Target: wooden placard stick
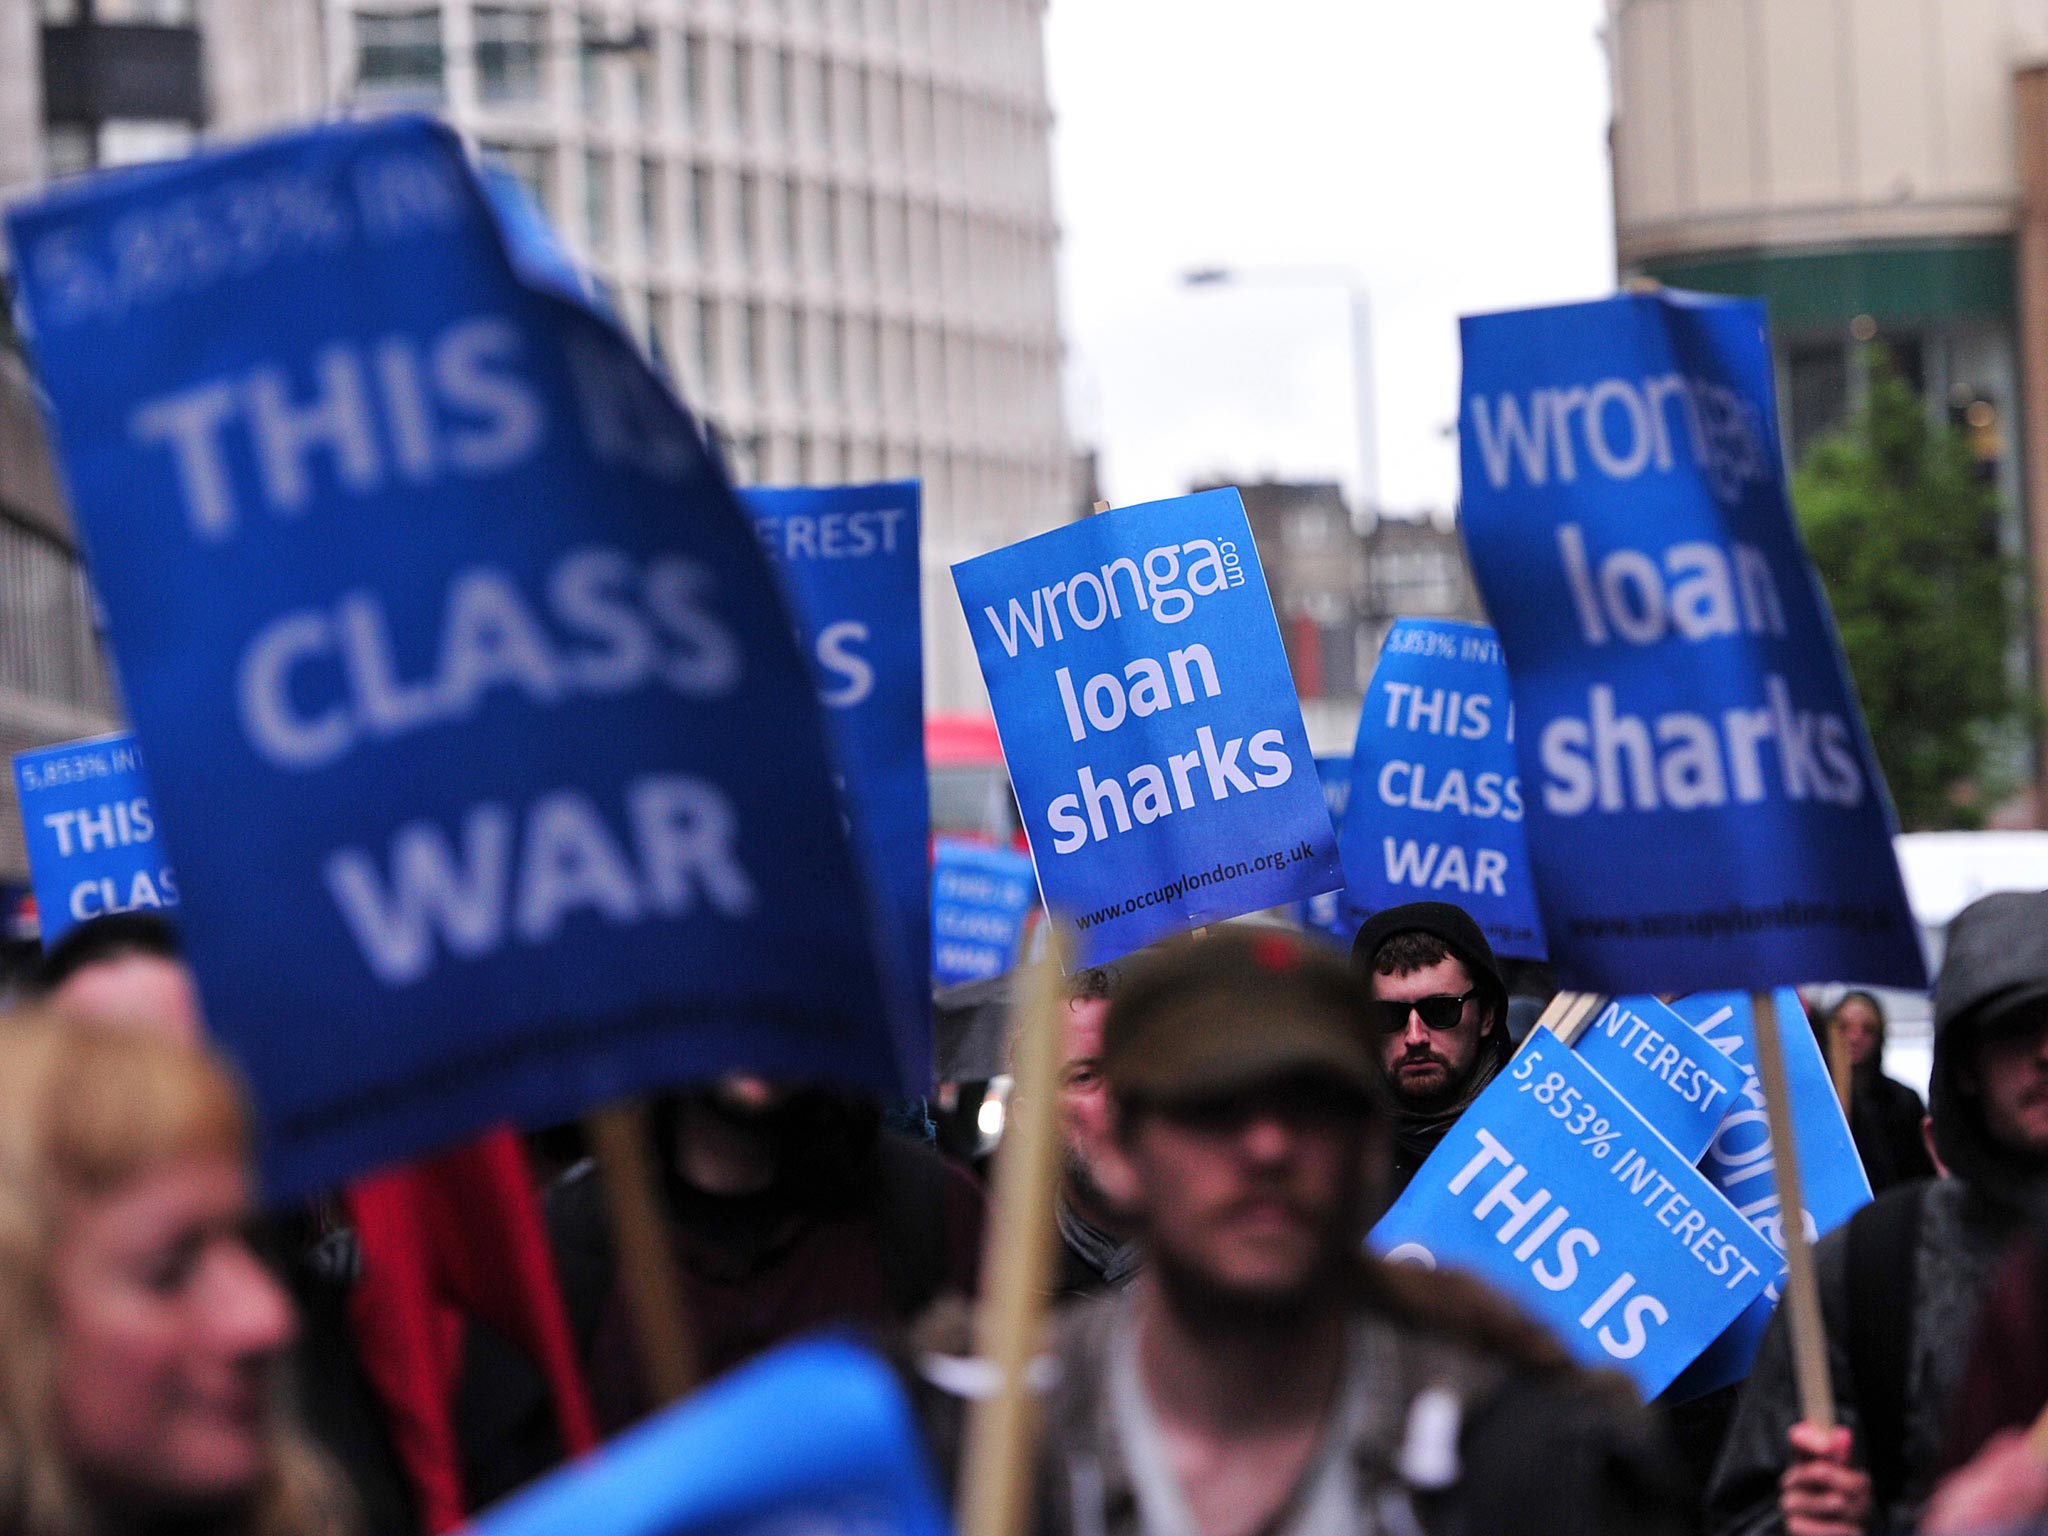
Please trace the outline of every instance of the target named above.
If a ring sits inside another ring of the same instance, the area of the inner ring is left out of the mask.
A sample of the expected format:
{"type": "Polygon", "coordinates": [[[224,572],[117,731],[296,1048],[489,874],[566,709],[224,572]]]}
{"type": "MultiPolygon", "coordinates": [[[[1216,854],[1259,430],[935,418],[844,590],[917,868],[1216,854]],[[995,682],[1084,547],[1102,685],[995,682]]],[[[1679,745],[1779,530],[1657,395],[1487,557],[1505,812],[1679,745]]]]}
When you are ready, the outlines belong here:
{"type": "Polygon", "coordinates": [[[1535,1029],[1549,1029],[1567,1046],[1574,1045],[1608,1000],[1604,994],[1561,991],[1553,996],[1536,1023],[1535,1029]]]}
{"type": "Polygon", "coordinates": [[[649,1386],[658,1406],[680,1400],[697,1385],[698,1370],[694,1340],[664,1214],[650,1142],[645,1102],[635,1099],[594,1111],[583,1122],[596,1159],[620,1274],[649,1386]]]}
{"type": "Polygon", "coordinates": [[[1774,1163],[1774,1175],[1787,1275],[1782,1303],[1786,1308],[1802,1419],[1824,1431],[1833,1430],[1835,1410],[1825,1334],[1810,1243],[1805,1232],[1803,1192],[1774,997],[1768,990],[1752,993],[1756,1066],[1764,1101],[1774,1163]]]}
{"type": "Polygon", "coordinates": [[[1044,954],[1026,970],[1014,1008],[1012,1115],[997,1153],[993,1198],[982,1263],[982,1295],[975,1319],[975,1353],[993,1369],[994,1391],[970,1405],[957,1522],[961,1536],[1021,1536],[1025,1529],[1039,1427],[1039,1406],[1027,1386],[1027,1368],[1038,1345],[1052,1274],[1058,1159],[1057,1094],[1063,1043],[1062,974],[1066,946],[1059,924],[1052,922],[1044,954]]]}

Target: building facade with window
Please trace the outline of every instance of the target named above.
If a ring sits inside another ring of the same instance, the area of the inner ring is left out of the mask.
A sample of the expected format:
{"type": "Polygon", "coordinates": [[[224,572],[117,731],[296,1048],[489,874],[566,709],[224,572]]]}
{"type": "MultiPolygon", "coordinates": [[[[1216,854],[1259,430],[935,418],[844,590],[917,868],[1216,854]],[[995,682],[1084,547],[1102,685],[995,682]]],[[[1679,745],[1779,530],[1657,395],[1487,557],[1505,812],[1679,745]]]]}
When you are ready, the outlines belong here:
{"type": "Polygon", "coordinates": [[[423,105],[443,113],[481,151],[518,175],[604,286],[624,320],[715,430],[742,482],[827,484],[914,476],[923,480],[927,703],[934,712],[984,711],[985,696],[948,571],[951,565],[1071,516],[1076,496],[1061,407],[1042,0],[322,0],[331,101],[358,111],[423,105]]]}
{"type": "MultiPolygon", "coordinates": [[[[2036,630],[2012,661],[2048,702],[2048,522],[2048,415],[2048,347],[2048,316],[2023,283],[2030,202],[2025,161],[2040,158],[2048,123],[2022,129],[2022,89],[2030,65],[2048,57],[2048,0],[1609,0],[1608,40],[1614,87],[1613,176],[1618,261],[1623,272],[1686,288],[1761,296],[1769,302],[1786,447],[1793,460],[1851,414],[1865,390],[1859,356],[1865,341],[1879,340],[1932,413],[1964,424],[2005,505],[2004,554],[2031,563],[2036,630]]],[[[2048,768],[2048,753],[2035,744],[2036,775],[2048,768]]]]}
{"type": "Polygon", "coordinates": [[[343,111],[434,110],[526,184],[648,350],[716,431],[741,482],[824,484],[917,476],[923,483],[927,702],[934,712],[984,712],[987,703],[948,567],[1072,516],[1077,494],[1061,408],[1042,0],[0,0],[0,157],[0,198],[77,171],[182,153],[205,138],[238,136],[343,111]]]}

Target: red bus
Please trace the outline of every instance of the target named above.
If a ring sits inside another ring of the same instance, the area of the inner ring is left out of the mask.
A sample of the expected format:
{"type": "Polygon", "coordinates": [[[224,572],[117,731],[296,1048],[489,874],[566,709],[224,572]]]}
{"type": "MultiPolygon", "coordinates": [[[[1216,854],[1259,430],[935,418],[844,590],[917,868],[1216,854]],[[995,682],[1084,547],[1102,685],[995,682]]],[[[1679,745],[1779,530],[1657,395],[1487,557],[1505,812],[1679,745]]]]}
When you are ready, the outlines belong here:
{"type": "Polygon", "coordinates": [[[993,719],[981,715],[934,715],[925,720],[925,738],[930,781],[932,834],[947,835],[1023,850],[1027,843],[993,719]]]}

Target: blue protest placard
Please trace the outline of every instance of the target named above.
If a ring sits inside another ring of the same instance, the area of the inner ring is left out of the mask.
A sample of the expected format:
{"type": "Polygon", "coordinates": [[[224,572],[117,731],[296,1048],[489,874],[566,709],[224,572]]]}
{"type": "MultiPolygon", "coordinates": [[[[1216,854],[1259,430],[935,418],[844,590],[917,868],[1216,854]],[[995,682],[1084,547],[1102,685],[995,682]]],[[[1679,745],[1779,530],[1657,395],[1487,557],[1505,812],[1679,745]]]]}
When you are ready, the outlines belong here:
{"type": "Polygon", "coordinates": [[[1727,1115],[1738,1107],[1749,1074],[1700,1036],[1686,1020],[1657,998],[1637,996],[1609,1000],[1574,1043],[1580,1059],[1587,1063],[1689,1162],[1698,1163],[1727,1115]]]}
{"type": "Polygon", "coordinates": [[[767,1353],[490,1510],[474,1523],[475,1536],[862,1536],[947,1536],[950,1528],[938,1499],[911,1408],[885,1360],[848,1341],[826,1338],[793,1343],[767,1353]]]}
{"type": "Polygon", "coordinates": [[[1892,847],[1893,819],[1825,603],[1791,520],[1762,304],[1666,291],[1465,320],[1461,431],[1464,530],[1474,570],[1512,671],[1527,836],[1552,958],[1566,987],[1614,993],[1762,987],[1839,977],[1914,989],[1925,986],[1922,958],[1892,847]]]}
{"type": "Polygon", "coordinates": [[[852,834],[875,893],[904,1081],[928,1088],[933,1067],[928,906],[929,788],[923,733],[923,668],[919,551],[920,486],[915,480],[824,488],[750,488],[740,492],[765,549],[782,572],[811,658],[841,775],[852,834]]]}
{"type": "MultiPolygon", "coordinates": [[[[1348,945],[1360,924],[1346,900],[1344,890],[1338,889],[1313,895],[1296,907],[1296,920],[1306,929],[1319,933],[1338,943],[1348,945]]],[[[1351,791],[1351,758],[1347,756],[1317,756],[1315,763],[1333,830],[1338,833],[1341,853],[1342,826],[1351,791]]]]}
{"type": "Polygon", "coordinates": [[[953,567],[1047,903],[1072,932],[1080,964],[1102,964],[1176,931],[1312,896],[1341,884],[1335,844],[1273,610],[1240,497],[1233,488],[1106,512],[953,567]]]}
{"type": "Polygon", "coordinates": [[[160,910],[178,905],[178,889],[160,840],[139,747],[131,733],[121,733],[15,754],[14,771],[43,945],[47,948],[77,923],[110,913],[160,910]]]}
{"type": "Polygon", "coordinates": [[[270,1193],[290,1196],[504,1121],[551,1124],[606,1098],[741,1069],[891,1093],[902,1088],[814,687],[773,571],[693,421],[606,317],[519,274],[454,133],[424,119],[341,123],[150,169],[69,183],[9,215],[15,277],[76,513],[179,879],[184,930],[212,1029],[247,1073],[270,1193]]]}
{"type": "Polygon", "coordinates": [[[1648,1397],[1660,1391],[1761,1293],[1776,1253],[1718,1192],[1564,1044],[1539,1029],[1452,1128],[1372,1234],[1372,1246],[1391,1260],[1462,1268],[1493,1284],[1549,1326],[1583,1363],[1623,1370],[1648,1397]]]}
{"type": "MultiPolygon", "coordinates": [[[[1775,1169],[1762,1090],[1755,1070],[1753,1008],[1746,992],[1699,993],[1674,1002],[1673,1011],[1745,1074],[1741,1098],[1722,1119],[1700,1164],[1702,1172],[1777,1251],[1782,1249],[1783,1213],[1775,1185],[1775,1169]]],[[[1773,993],[1785,1066],[1790,1111],[1798,1143],[1805,1231],[1813,1240],[1835,1229],[1872,1197],[1870,1187],[1819,1045],[1795,990],[1785,987],[1773,993]]],[[[1672,1388],[1674,1397],[1695,1396],[1745,1378],[1775,1306],[1785,1270],[1781,1262],[1774,1265],[1768,1289],[1672,1388]]]]}
{"type": "Polygon", "coordinates": [[[1353,799],[1339,842],[1354,925],[1379,910],[1423,899],[1453,902],[1469,913],[1502,958],[1544,959],[1546,947],[1522,831],[1524,809],[1514,750],[1514,721],[1507,670],[1494,634],[1485,626],[1458,621],[1402,618],[1388,632],[1364,700],[1352,761],[1353,799]]]}
{"type": "Polygon", "coordinates": [[[1003,974],[1016,964],[1029,912],[1038,899],[1035,873],[1028,855],[953,838],[936,839],[931,875],[932,983],[943,987],[1003,974]]]}

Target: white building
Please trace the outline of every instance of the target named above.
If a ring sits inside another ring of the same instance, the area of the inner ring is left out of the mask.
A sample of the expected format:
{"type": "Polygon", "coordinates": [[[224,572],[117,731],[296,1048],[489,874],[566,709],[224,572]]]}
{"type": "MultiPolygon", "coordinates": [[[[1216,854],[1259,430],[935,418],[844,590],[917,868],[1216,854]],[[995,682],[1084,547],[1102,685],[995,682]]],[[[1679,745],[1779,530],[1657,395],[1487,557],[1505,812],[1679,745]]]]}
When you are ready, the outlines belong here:
{"type": "Polygon", "coordinates": [[[607,285],[624,317],[718,432],[742,481],[819,484],[915,476],[924,481],[927,704],[933,711],[985,711],[985,699],[948,566],[1066,519],[1077,501],[1061,411],[1052,204],[1040,0],[0,0],[0,69],[44,88],[40,100],[0,103],[0,156],[0,184],[179,149],[196,130],[233,135],[331,113],[428,106],[524,179],[571,245],[607,285]],[[151,115],[178,92],[137,93],[131,58],[151,50],[181,60],[195,37],[204,113],[151,115]],[[120,101],[109,79],[136,104],[110,121],[60,118],[120,101]]]}

